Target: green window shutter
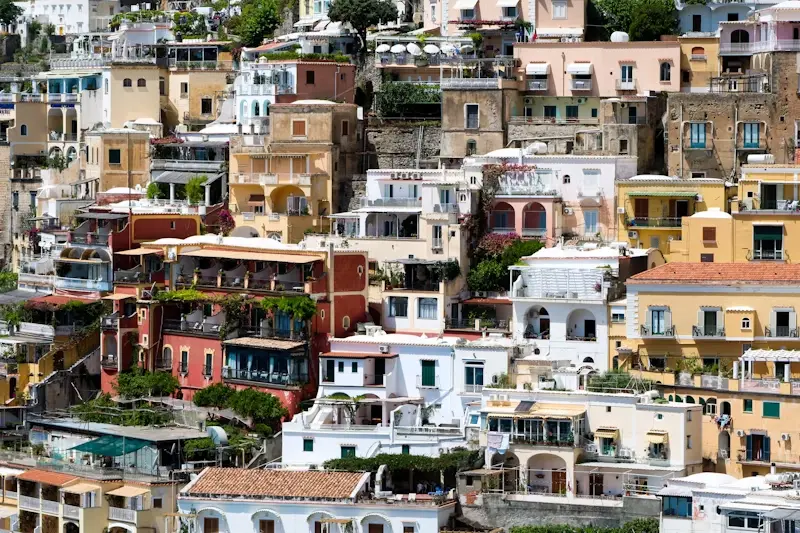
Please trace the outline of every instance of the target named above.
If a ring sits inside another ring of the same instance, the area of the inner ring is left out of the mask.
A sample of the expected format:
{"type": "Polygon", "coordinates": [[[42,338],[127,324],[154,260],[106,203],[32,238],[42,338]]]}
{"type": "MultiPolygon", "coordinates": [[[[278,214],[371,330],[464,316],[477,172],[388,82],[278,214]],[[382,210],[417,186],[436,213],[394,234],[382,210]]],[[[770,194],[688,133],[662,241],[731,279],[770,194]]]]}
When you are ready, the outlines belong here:
{"type": "Polygon", "coordinates": [[[356,453],[355,452],[355,447],[351,446],[342,446],[341,449],[341,458],[355,457],[356,453]]]}
{"type": "Polygon", "coordinates": [[[431,361],[423,360],[421,363],[421,369],[422,373],[421,378],[421,385],[425,387],[436,387],[435,365],[435,361],[431,361]]]}
{"type": "Polygon", "coordinates": [[[303,442],[303,451],[306,452],[313,452],[313,442],[315,442],[311,439],[304,439],[303,442]]]}
{"type": "Polygon", "coordinates": [[[780,403],[776,402],[762,402],[762,416],[772,418],[780,418],[780,403]]]}
{"type": "Polygon", "coordinates": [[[753,400],[751,399],[744,399],[743,402],[743,411],[746,413],[752,413],[753,411],[753,400]]]}

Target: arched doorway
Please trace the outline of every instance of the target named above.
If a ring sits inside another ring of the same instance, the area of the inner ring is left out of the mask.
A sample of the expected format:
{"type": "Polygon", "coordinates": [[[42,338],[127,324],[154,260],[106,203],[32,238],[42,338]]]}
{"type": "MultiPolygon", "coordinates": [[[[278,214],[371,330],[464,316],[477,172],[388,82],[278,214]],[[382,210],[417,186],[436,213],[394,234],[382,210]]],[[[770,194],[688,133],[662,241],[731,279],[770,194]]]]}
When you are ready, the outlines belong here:
{"type": "Polygon", "coordinates": [[[731,33],[730,43],[749,43],[750,41],[749,37],[749,33],[745,30],[741,29],[737,29],[731,33]]]}
{"type": "Polygon", "coordinates": [[[79,533],[80,531],[80,527],[76,524],[72,522],[65,522],[64,525],[64,530],[63,528],[64,533],[79,533]]]}
{"type": "Polygon", "coordinates": [[[514,230],[514,210],[512,206],[506,202],[499,202],[493,206],[490,217],[490,226],[492,231],[497,232],[509,232],[514,230]]]}
{"type": "Polygon", "coordinates": [[[575,309],[569,315],[567,322],[567,340],[592,341],[597,341],[597,325],[595,317],[591,311],[584,309],[575,309]]]}
{"type": "Polygon", "coordinates": [[[501,454],[497,453],[492,456],[491,463],[491,468],[496,469],[503,469],[502,482],[503,490],[506,492],[519,490],[518,485],[520,463],[518,458],[514,453],[506,452],[506,454],[501,454]]]}
{"type": "Polygon", "coordinates": [[[718,457],[723,460],[730,458],[730,434],[726,431],[720,431],[718,438],[718,457]]]}
{"type": "Polygon", "coordinates": [[[556,455],[544,453],[546,454],[536,454],[529,459],[527,465],[528,477],[528,491],[549,494],[566,494],[569,488],[567,476],[567,466],[564,459],[556,455]]]}
{"type": "Polygon", "coordinates": [[[374,513],[364,516],[361,520],[362,531],[365,533],[392,533],[391,521],[385,516],[374,513]]]}
{"type": "Polygon", "coordinates": [[[280,517],[278,514],[271,510],[263,510],[257,512],[252,515],[253,531],[261,533],[283,533],[284,531],[280,517]]]}
{"type": "Polygon", "coordinates": [[[527,237],[535,237],[540,238],[546,236],[546,210],[539,202],[531,202],[524,207],[523,214],[523,221],[522,236],[527,237]]]}
{"type": "Polygon", "coordinates": [[[550,335],[550,319],[549,314],[546,308],[539,306],[533,306],[526,313],[524,337],[536,339],[549,339],[550,335]]]}

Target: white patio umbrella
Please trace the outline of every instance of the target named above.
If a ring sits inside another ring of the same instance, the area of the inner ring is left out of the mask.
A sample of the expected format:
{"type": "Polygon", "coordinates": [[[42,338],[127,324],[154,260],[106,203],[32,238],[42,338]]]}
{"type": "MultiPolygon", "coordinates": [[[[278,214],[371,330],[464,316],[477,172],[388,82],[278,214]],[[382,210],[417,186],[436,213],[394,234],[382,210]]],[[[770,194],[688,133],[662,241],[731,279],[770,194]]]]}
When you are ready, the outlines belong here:
{"type": "Polygon", "coordinates": [[[413,43],[408,43],[407,48],[408,52],[413,56],[419,56],[422,54],[422,50],[417,44],[413,43]]]}
{"type": "Polygon", "coordinates": [[[391,52],[396,54],[405,52],[406,51],[406,47],[404,45],[400,44],[394,44],[390,49],[391,52]]]}
{"type": "Polygon", "coordinates": [[[469,44],[465,44],[460,47],[460,51],[463,52],[469,52],[473,50],[474,49],[473,45],[469,44]]]}
{"type": "Polygon", "coordinates": [[[440,53],[440,50],[436,45],[432,44],[428,44],[423,47],[423,51],[428,54],[436,54],[440,53]]]}
{"type": "Polygon", "coordinates": [[[441,47],[441,52],[444,53],[448,53],[446,54],[452,53],[456,51],[456,48],[450,43],[444,43],[441,47]]]}
{"type": "Polygon", "coordinates": [[[375,48],[376,53],[382,53],[389,52],[391,47],[387,44],[384,43],[379,45],[375,48]]]}

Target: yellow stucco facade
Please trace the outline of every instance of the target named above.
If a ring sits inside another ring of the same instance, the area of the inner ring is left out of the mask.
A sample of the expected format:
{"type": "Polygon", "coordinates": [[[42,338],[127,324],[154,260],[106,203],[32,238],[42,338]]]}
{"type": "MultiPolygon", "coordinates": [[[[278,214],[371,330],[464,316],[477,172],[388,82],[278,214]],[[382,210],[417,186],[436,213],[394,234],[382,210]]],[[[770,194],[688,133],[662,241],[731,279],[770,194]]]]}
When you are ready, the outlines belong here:
{"type": "Polygon", "coordinates": [[[86,134],[86,155],[85,162],[86,178],[99,180],[97,190],[101,192],[117,187],[128,187],[135,188],[137,184],[146,187],[150,177],[150,144],[149,133],[145,131],[127,130],[103,131],[93,132],[86,134]]]}
{"type": "Polygon", "coordinates": [[[719,76],[719,36],[693,36],[685,35],[678,38],[680,49],[681,90],[690,92],[694,90],[701,92],[707,91],[710,86],[710,78],[719,76]]]}
{"type": "Polygon", "coordinates": [[[666,254],[669,250],[671,241],[680,240],[682,236],[681,230],[683,218],[713,208],[727,210],[728,199],[725,184],[722,180],[706,179],[695,179],[687,180],[662,176],[637,176],[626,180],[616,181],[618,240],[629,243],[633,247],[657,248],[666,254]]]}

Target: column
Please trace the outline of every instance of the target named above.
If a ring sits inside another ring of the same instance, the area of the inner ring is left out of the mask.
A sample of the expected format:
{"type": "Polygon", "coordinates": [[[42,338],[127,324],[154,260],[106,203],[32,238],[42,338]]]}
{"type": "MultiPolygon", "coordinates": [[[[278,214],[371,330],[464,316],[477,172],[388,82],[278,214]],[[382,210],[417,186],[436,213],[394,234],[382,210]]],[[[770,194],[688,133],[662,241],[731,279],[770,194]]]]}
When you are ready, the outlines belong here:
{"type": "Polygon", "coordinates": [[[367,223],[368,213],[359,213],[359,237],[363,237],[367,236],[367,223]]]}
{"type": "Polygon", "coordinates": [[[785,367],[784,368],[784,376],[783,381],[787,383],[790,382],[791,372],[791,362],[789,361],[785,361],[787,362],[784,362],[785,367]]]}
{"type": "Polygon", "coordinates": [[[175,184],[170,182],[169,187],[169,200],[171,204],[174,203],[175,199],[175,184]]]}
{"type": "Polygon", "coordinates": [[[732,379],[737,380],[739,377],[739,364],[738,360],[733,362],[732,375],[732,379]]]}
{"type": "MultiPolygon", "coordinates": [[[[62,111],[62,136],[60,140],[65,140],[65,136],[68,130],[67,129],[67,115],[66,108],[62,108],[61,113],[62,111]]],[[[65,152],[63,155],[66,156],[65,152]]]]}
{"type": "Polygon", "coordinates": [[[204,188],[205,188],[205,204],[206,206],[210,206],[210,198],[211,194],[210,188],[210,184],[206,184],[204,188]]]}
{"type": "Polygon", "coordinates": [[[388,427],[388,415],[387,402],[388,401],[384,400],[381,405],[382,406],[381,421],[381,425],[384,427],[388,427]]]}

